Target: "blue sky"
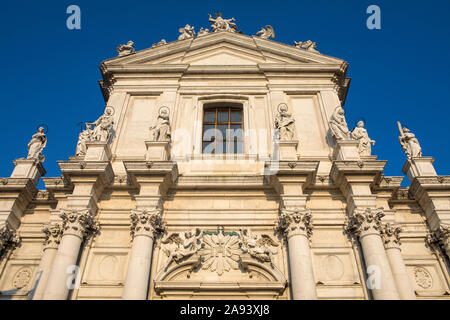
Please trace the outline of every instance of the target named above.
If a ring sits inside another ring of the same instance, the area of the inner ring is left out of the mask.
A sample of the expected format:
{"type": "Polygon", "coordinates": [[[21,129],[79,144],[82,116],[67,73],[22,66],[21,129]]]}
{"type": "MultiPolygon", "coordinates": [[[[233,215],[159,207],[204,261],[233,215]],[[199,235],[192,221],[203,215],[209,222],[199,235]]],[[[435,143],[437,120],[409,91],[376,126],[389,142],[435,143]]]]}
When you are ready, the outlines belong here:
{"type": "Polygon", "coordinates": [[[81,121],[95,121],[104,109],[104,102],[97,82],[101,77],[99,66],[102,61],[116,56],[116,46],[133,39],[136,50],[146,49],[163,38],[169,42],[178,39],[178,28],[188,23],[197,29],[209,26],[207,13],[222,12],[225,18],[235,17],[239,29],[248,35],[253,35],[268,23],[274,27],[277,41],[288,44],[309,39],[317,41],[319,52],[346,60],[350,65],[348,75],[352,80],[346,104],[347,120],[351,129],[359,118],[364,117],[369,134],[376,142],[373,152],[379,159],[388,160],[385,175],[403,175],[401,170],[406,158],[398,142],[397,119],[408,125],[419,139],[425,156],[433,156],[438,174],[450,174],[450,151],[448,140],[450,65],[448,54],[450,50],[450,0],[412,1],[397,0],[393,1],[375,0],[336,1],[326,0],[304,1],[153,1],[76,0],[68,1],[9,1],[2,1],[0,16],[3,66],[0,80],[3,127],[2,151],[0,159],[0,177],[8,177],[13,169],[12,160],[27,155],[27,144],[39,124],[44,123],[49,127],[45,166],[48,177],[61,175],[56,162],[74,154],[81,121]],[[381,9],[381,30],[367,30],[366,25],[366,7],[376,3],[381,9]],[[73,3],[81,8],[81,30],[67,30],[66,25],[66,8],[73,3]]]}

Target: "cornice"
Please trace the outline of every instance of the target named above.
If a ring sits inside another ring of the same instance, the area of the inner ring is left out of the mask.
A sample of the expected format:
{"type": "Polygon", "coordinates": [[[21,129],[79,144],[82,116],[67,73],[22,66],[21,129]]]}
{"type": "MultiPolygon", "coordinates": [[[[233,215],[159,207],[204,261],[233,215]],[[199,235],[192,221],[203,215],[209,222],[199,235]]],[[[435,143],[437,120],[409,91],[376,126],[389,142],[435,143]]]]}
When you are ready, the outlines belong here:
{"type": "Polygon", "coordinates": [[[73,177],[95,177],[99,178],[101,183],[106,185],[111,183],[114,178],[114,173],[110,161],[77,161],[59,161],[57,162],[64,177],[70,185],[73,177]]]}

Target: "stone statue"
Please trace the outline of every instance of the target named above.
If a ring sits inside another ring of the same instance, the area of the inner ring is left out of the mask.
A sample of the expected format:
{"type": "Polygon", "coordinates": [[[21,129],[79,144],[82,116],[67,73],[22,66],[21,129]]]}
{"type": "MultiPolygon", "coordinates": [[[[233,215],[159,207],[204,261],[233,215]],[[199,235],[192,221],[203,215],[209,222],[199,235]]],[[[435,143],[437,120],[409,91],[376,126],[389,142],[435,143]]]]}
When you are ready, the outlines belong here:
{"type": "Polygon", "coordinates": [[[119,56],[123,56],[135,53],[135,50],[133,46],[134,46],[134,42],[130,40],[130,41],[126,42],[128,43],[124,45],[120,45],[117,47],[117,51],[119,56]]]}
{"type": "Polygon", "coordinates": [[[169,116],[169,110],[167,107],[164,107],[160,108],[159,113],[157,120],[157,124],[149,128],[154,131],[153,132],[154,141],[170,141],[171,135],[169,116]]]}
{"type": "Polygon", "coordinates": [[[250,229],[241,229],[242,245],[241,249],[245,252],[247,252],[253,257],[258,260],[262,262],[271,262],[271,257],[275,252],[271,250],[273,246],[279,246],[270,236],[266,235],[257,235],[252,233],[250,229]]]}
{"type": "Polygon", "coordinates": [[[167,41],[164,39],[163,39],[157,43],[153,44],[152,47],[152,48],[160,46],[167,44],[167,41]]]}
{"type": "Polygon", "coordinates": [[[406,127],[402,127],[400,123],[401,122],[397,122],[399,131],[400,132],[399,141],[404,151],[407,155],[408,158],[415,157],[422,157],[422,150],[418,140],[413,133],[411,133],[409,129],[406,127]]]}
{"type": "Polygon", "coordinates": [[[168,256],[169,264],[173,261],[177,263],[184,258],[192,255],[197,252],[201,248],[198,244],[199,240],[202,236],[202,231],[198,228],[184,232],[178,233],[173,233],[166,238],[160,242],[166,245],[163,248],[163,252],[168,256]]]}
{"type": "Polygon", "coordinates": [[[279,113],[275,118],[275,127],[278,131],[280,141],[292,141],[294,137],[295,127],[295,121],[291,113],[288,112],[288,107],[285,103],[281,103],[278,108],[279,113]]]}
{"type": "Polygon", "coordinates": [[[114,123],[113,118],[114,109],[111,107],[107,107],[103,115],[93,123],[88,123],[85,125],[89,126],[93,125],[94,127],[92,134],[92,139],[90,140],[94,141],[107,142],[109,139],[111,132],[112,127],[114,123]]]}
{"type": "Polygon", "coordinates": [[[222,18],[222,14],[219,12],[215,14],[215,19],[212,18],[211,14],[209,14],[209,22],[213,23],[211,26],[212,32],[224,31],[235,32],[237,31],[237,27],[235,23],[232,22],[236,20],[234,18],[228,19],[224,19],[222,18]]]}
{"type": "Polygon", "coordinates": [[[338,106],[333,113],[330,122],[329,121],[331,131],[336,140],[350,140],[350,134],[345,118],[345,113],[344,109],[340,106],[338,106]]]}
{"type": "Polygon", "coordinates": [[[195,35],[195,31],[193,25],[192,28],[189,24],[185,24],[187,25],[183,28],[180,28],[179,30],[180,34],[178,38],[178,40],[182,40],[190,38],[193,38],[195,35]]]}
{"type": "Polygon", "coordinates": [[[313,41],[309,40],[305,42],[298,42],[294,41],[294,43],[295,47],[306,50],[306,51],[315,52],[313,53],[318,53],[320,52],[316,50],[317,45],[316,42],[311,42],[313,41]]]}
{"type": "Polygon", "coordinates": [[[367,131],[364,127],[365,124],[364,121],[359,121],[354,129],[351,133],[352,138],[358,141],[359,141],[358,151],[360,156],[371,156],[371,145],[375,145],[375,141],[370,139],[368,135],[367,131]]]}
{"type": "Polygon", "coordinates": [[[85,123],[86,129],[79,134],[79,137],[76,150],[76,155],[77,157],[85,155],[87,150],[86,143],[89,142],[93,140],[93,131],[91,128],[91,126],[86,123],[86,125],[85,123]]]}
{"type": "Polygon", "coordinates": [[[198,32],[197,36],[199,37],[205,35],[209,33],[209,29],[208,28],[204,29],[202,26],[198,32]]]}
{"type": "Polygon", "coordinates": [[[274,30],[271,25],[266,25],[266,28],[263,28],[259,31],[258,31],[256,35],[263,39],[275,38],[275,34],[274,30]]]}
{"type": "Polygon", "coordinates": [[[43,127],[39,127],[37,133],[35,133],[32,137],[32,138],[28,144],[28,152],[27,159],[32,160],[30,159],[38,160],[42,163],[45,159],[45,156],[42,156],[41,154],[47,143],[47,140],[44,128],[43,127]]]}

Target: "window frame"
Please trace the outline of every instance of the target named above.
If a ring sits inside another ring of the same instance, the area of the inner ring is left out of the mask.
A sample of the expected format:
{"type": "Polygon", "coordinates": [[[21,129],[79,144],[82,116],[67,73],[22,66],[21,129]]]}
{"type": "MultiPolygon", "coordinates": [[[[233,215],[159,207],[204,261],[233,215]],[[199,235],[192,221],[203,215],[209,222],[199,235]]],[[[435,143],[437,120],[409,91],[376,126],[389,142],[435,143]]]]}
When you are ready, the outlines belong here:
{"type": "Polygon", "coordinates": [[[201,154],[206,155],[234,155],[245,154],[245,146],[244,123],[244,108],[242,103],[230,102],[220,102],[218,103],[207,103],[203,105],[201,140],[201,154]],[[217,153],[217,132],[220,125],[227,125],[226,137],[222,137],[221,142],[226,144],[227,151],[225,152],[217,153]],[[205,140],[204,133],[205,135],[205,126],[209,126],[214,125],[215,135],[213,140],[205,140]],[[236,125],[240,126],[241,134],[240,138],[235,137],[232,141],[229,136],[230,130],[232,125],[236,125]],[[204,143],[212,143],[214,140],[214,152],[210,153],[204,153],[204,143]],[[206,113],[213,110],[215,111],[215,117],[214,122],[210,121],[206,121],[206,113]],[[228,121],[219,121],[219,112],[223,112],[228,111],[228,121]],[[231,112],[239,112],[241,121],[232,121],[231,116],[231,112]],[[236,146],[237,142],[241,144],[240,153],[236,146]]]}

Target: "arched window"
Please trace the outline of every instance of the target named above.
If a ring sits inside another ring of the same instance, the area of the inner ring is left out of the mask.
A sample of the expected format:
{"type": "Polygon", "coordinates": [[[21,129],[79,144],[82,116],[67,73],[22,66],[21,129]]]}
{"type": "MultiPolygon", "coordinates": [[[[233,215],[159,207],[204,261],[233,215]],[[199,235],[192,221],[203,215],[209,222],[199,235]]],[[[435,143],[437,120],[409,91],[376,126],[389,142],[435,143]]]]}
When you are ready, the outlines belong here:
{"type": "Polygon", "coordinates": [[[203,123],[202,146],[203,154],[242,154],[244,149],[243,124],[243,118],[242,105],[237,103],[212,103],[204,105],[203,123]]]}

